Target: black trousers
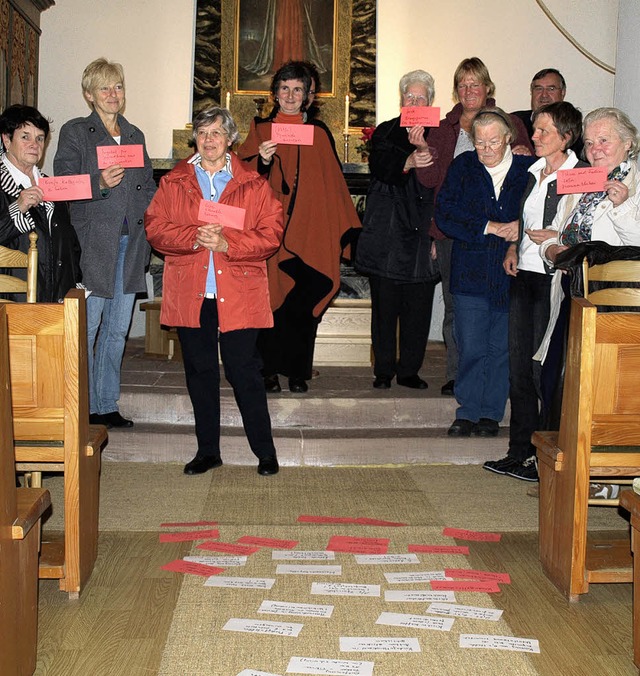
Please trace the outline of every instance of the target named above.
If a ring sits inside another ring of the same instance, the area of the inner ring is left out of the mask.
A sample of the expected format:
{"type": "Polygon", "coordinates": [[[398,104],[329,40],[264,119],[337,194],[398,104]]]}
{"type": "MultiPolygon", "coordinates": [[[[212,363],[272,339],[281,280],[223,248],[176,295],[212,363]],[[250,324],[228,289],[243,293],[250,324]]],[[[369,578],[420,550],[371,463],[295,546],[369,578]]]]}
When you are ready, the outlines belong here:
{"type": "Polygon", "coordinates": [[[261,373],[262,364],[256,345],[259,329],[243,329],[219,334],[217,303],[216,299],[204,299],[201,311],[199,328],[178,327],[178,332],[183,356],[187,385],[194,412],[199,455],[219,457],[220,453],[220,371],[218,357],[218,343],[224,367],[225,376],[233,388],[234,396],[242,417],[244,429],[251,449],[258,459],[276,455],[273,439],[265,389],[261,373]]]}
{"type": "Polygon", "coordinates": [[[317,330],[320,319],[313,316],[310,303],[299,302],[297,298],[299,290],[294,288],[281,307],[274,311],[274,328],[261,330],[258,340],[258,347],[264,363],[263,372],[265,376],[281,374],[290,378],[311,379],[314,352],[317,330]]]}
{"type": "Polygon", "coordinates": [[[371,335],[375,362],[374,367],[374,374],[379,377],[392,377],[396,375],[401,378],[416,375],[421,367],[424,359],[430,326],[435,282],[404,283],[372,275],[370,281],[372,310],[371,335]],[[397,336],[399,322],[399,358],[396,362],[397,346],[397,336]]]}
{"type": "Polygon", "coordinates": [[[534,431],[547,428],[542,428],[541,391],[541,373],[540,362],[533,360],[533,356],[539,347],[548,324],[550,309],[550,296],[551,276],[541,273],[520,270],[511,281],[509,319],[509,343],[510,395],[511,409],[509,446],[508,455],[521,462],[535,454],[535,448],[531,443],[531,436],[534,431]]]}

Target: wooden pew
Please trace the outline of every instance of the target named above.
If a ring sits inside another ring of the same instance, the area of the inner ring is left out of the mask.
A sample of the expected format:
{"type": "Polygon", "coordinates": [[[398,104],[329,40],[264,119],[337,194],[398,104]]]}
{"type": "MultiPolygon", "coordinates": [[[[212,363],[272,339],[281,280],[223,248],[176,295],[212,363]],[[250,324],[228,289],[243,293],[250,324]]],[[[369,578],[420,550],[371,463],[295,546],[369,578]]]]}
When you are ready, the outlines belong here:
{"type": "Polygon", "coordinates": [[[631,582],[632,570],[628,539],[595,542],[589,539],[587,527],[589,484],[596,477],[608,479],[640,475],[640,388],[637,383],[640,370],[640,313],[601,313],[586,299],[574,298],[571,303],[570,326],[560,432],[535,432],[531,440],[537,448],[540,480],[539,522],[540,526],[539,556],[545,573],[566,597],[573,601],[588,591],[590,583],[631,582]]]}
{"type": "Polygon", "coordinates": [[[73,289],[67,295],[63,304],[10,304],[6,305],[9,333],[11,381],[16,467],[18,471],[64,472],[64,538],[43,541],[39,577],[60,579],[60,588],[75,599],[92,572],[97,553],[100,461],[100,452],[108,437],[105,426],[89,426],[86,318],[84,291],[73,289]]]}
{"type": "Polygon", "coordinates": [[[49,491],[42,489],[15,488],[13,436],[9,379],[8,338],[5,305],[0,305],[0,672],[6,676],[33,674],[36,665],[38,604],[38,558],[40,517],[50,505],[49,491]]]}

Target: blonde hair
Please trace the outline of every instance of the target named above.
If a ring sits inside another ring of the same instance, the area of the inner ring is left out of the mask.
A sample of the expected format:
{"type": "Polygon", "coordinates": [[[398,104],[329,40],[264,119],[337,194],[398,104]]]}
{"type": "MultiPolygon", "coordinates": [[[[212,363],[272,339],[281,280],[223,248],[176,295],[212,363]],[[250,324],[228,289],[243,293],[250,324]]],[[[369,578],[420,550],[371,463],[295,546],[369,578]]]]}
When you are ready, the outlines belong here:
{"type": "Polygon", "coordinates": [[[458,85],[465,75],[470,75],[478,79],[481,83],[487,87],[487,98],[492,98],[495,93],[495,85],[491,79],[488,69],[481,59],[477,57],[470,57],[462,61],[458,66],[454,74],[453,81],[453,97],[454,101],[459,102],[459,98],[457,90],[458,85]]]}
{"type": "Polygon", "coordinates": [[[85,69],[82,76],[81,86],[84,94],[95,92],[99,87],[116,82],[120,83],[124,86],[125,85],[123,68],[121,64],[109,61],[104,58],[98,58],[89,64],[85,69]]]}

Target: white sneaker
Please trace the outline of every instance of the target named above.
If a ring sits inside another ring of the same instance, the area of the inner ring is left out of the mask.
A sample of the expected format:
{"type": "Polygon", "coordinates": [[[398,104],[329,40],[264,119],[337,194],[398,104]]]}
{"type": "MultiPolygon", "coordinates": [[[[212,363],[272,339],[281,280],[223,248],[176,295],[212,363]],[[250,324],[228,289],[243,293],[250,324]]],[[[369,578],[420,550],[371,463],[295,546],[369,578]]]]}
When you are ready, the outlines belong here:
{"type": "Polygon", "coordinates": [[[620,485],[616,484],[612,484],[590,483],[589,490],[589,499],[605,499],[609,500],[618,498],[620,491],[620,485]]]}

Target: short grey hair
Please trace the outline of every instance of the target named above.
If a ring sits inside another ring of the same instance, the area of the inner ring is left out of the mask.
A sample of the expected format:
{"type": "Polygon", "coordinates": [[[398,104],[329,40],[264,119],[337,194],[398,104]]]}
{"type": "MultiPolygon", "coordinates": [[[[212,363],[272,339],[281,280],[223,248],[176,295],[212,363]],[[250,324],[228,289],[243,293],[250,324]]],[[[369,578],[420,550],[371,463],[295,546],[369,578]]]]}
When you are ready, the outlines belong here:
{"type": "Polygon", "coordinates": [[[435,96],[435,86],[433,77],[426,71],[419,69],[407,73],[401,77],[399,84],[399,90],[402,104],[402,98],[406,93],[409,86],[413,84],[423,85],[427,93],[428,105],[431,105],[435,96]]]}
{"type": "Polygon", "coordinates": [[[231,144],[235,143],[238,139],[239,135],[238,129],[236,124],[228,109],[215,106],[211,106],[197,113],[194,118],[192,123],[193,131],[193,138],[196,139],[197,133],[201,127],[208,126],[213,123],[220,118],[222,128],[227,135],[231,144]]]}
{"type": "Polygon", "coordinates": [[[640,151],[640,138],[638,130],[626,113],[616,108],[610,107],[603,107],[594,110],[587,114],[583,121],[583,137],[588,126],[597,121],[606,120],[610,120],[613,124],[615,131],[623,142],[629,141],[631,144],[628,156],[631,159],[635,159],[638,155],[640,151]]]}

